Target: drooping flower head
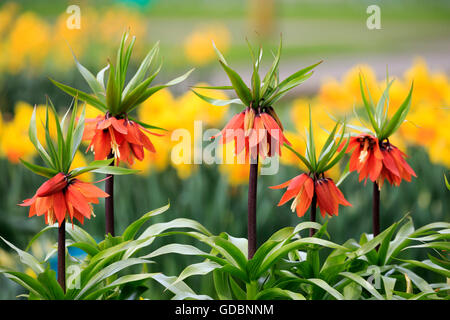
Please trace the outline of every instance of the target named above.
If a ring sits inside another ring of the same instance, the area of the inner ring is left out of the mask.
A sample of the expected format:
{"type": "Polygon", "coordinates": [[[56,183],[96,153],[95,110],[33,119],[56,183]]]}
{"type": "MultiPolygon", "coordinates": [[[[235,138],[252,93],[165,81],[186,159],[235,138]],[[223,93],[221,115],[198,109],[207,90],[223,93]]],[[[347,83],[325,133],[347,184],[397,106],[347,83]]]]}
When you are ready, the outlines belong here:
{"type": "Polygon", "coordinates": [[[95,156],[95,160],[103,160],[107,158],[112,151],[117,161],[118,165],[120,161],[124,161],[131,165],[134,163],[135,158],[141,161],[144,159],[144,148],[153,153],[156,152],[155,148],[146,133],[158,136],[162,134],[151,132],[138,123],[128,119],[119,119],[107,113],[104,117],[100,116],[94,119],[86,120],[95,124],[86,128],[83,136],[83,140],[88,140],[90,143],[87,149],[93,151],[95,156]]]}
{"type": "Polygon", "coordinates": [[[157,59],[159,51],[159,41],[154,45],[142,62],[136,73],[125,86],[125,81],[128,67],[135,40],[134,35],[127,48],[125,44],[128,38],[128,31],[123,36],[117,54],[117,62],[115,66],[110,62],[95,76],[74,58],[79,71],[88,84],[94,96],[52,80],[55,85],[65,92],[86,102],[101,111],[105,115],[92,119],[87,119],[87,131],[83,138],[90,141],[90,148],[95,154],[95,159],[102,160],[108,157],[111,152],[113,153],[117,164],[122,160],[132,165],[135,158],[141,161],[144,157],[144,148],[152,152],[156,151],[147,134],[160,135],[146,130],[151,129],[165,130],[161,128],[143,123],[133,118],[130,113],[139,105],[161,89],[180,83],[187,78],[193,69],[173,80],[161,85],[149,86],[160,71],[162,64],[155,68],[152,62],[157,59]],[[104,83],[105,73],[109,70],[107,84],[104,83]]]}
{"type": "Polygon", "coordinates": [[[359,175],[359,181],[369,178],[373,181],[376,181],[380,173],[383,166],[383,156],[381,152],[378,139],[372,135],[366,134],[362,134],[355,137],[350,137],[350,142],[346,153],[352,152],[349,165],[349,171],[357,171],[359,175]]]}
{"type": "Polygon", "coordinates": [[[72,179],[62,173],[58,173],[57,175],[43,183],[32,198],[23,201],[19,206],[30,206],[29,217],[36,215],[39,216],[44,215],[46,224],[52,225],[57,221],[60,226],[67,217],[73,222],[74,218],[83,224],[85,218],[90,219],[93,214],[93,209],[91,203],[99,203],[98,198],[104,198],[110,196],[99,188],[89,183],[83,182],[75,178],[72,179]]]}
{"type": "Polygon", "coordinates": [[[274,109],[273,105],[290,90],[299,85],[312,75],[312,71],[320,62],[296,72],[279,82],[278,73],[282,42],[280,38],[278,50],[271,67],[262,80],[259,74],[259,69],[262,57],[262,48],[259,49],[257,57],[249,43],[248,43],[253,62],[253,70],[250,89],[235,70],[230,68],[222,54],[214,47],[219,58],[220,63],[231,82],[231,86],[217,86],[213,87],[197,86],[197,88],[212,89],[234,90],[237,95],[236,99],[227,100],[213,99],[193,91],[198,97],[214,105],[223,106],[232,103],[243,105],[244,109],[233,117],[218,135],[212,138],[220,137],[219,143],[226,143],[235,140],[235,156],[245,150],[247,159],[250,154],[252,159],[256,159],[258,155],[263,158],[281,154],[281,145],[290,144],[283,134],[284,129],[274,109]]]}
{"type": "Polygon", "coordinates": [[[226,144],[231,141],[235,141],[235,149],[234,153],[237,157],[244,149],[246,152],[246,160],[251,153],[253,159],[258,155],[263,159],[266,157],[271,157],[276,154],[281,155],[281,146],[285,143],[290,145],[290,143],[283,134],[282,124],[278,119],[273,117],[270,113],[274,114],[273,107],[263,107],[256,110],[252,108],[247,108],[234,116],[216,137],[220,137],[220,143],[226,144]]]}
{"type": "Polygon", "coordinates": [[[314,194],[316,197],[316,207],[319,207],[321,214],[324,218],[327,213],[330,216],[337,216],[339,212],[339,205],[351,206],[342,193],[337,187],[332,179],[324,176],[317,178],[311,178],[309,174],[303,173],[280,185],[269,187],[273,189],[288,188],[277,205],[280,206],[292,199],[294,199],[291,205],[292,212],[296,211],[298,217],[302,217],[304,215],[311,205],[314,194]]]}
{"type": "Polygon", "coordinates": [[[135,170],[121,169],[109,166],[112,160],[95,161],[84,167],[78,168],[72,168],[72,162],[80,144],[84,128],[84,116],[85,112],[84,107],[76,124],[77,101],[76,99],[70,119],[66,115],[60,122],[54,106],[49,99],[57,134],[57,142],[50,137],[48,105],[46,114],[45,125],[46,148],[43,147],[37,136],[36,123],[36,106],[33,112],[31,119],[29,131],[29,137],[47,167],[29,163],[21,158],[22,163],[31,171],[49,179],[41,185],[32,198],[24,200],[19,206],[30,206],[29,216],[39,216],[44,215],[46,223],[52,224],[58,221],[60,226],[67,217],[73,222],[74,218],[83,224],[84,218],[89,219],[93,213],[92,204],[98,203],[100,199],[110,196],[91,183],[81,181],[76,177],[88,172],[95,172],[115,174],[123,174],[135,172],[135,170]],[[68,128],[64,135],[62,128],[68,128]]]}
{"type": "Polygon", "coordinates": [[[340,147],[345,135],[345,125],[341,125],[342,132],[339,138],[335,141],[336,135],[340,122],[337,122],[321,150],[318,159],[316,156],[311,117],[311,109],[309,109],[310,113],[309,130],[307,134],[307,143],[306,154],[304,157],[288,145],[284,145],[293,152],[306,166],[310,171],[307,173],[303,173],[279,185],[270,187],[274,189],[288,188],[277,205],[280,206],[293,199],[291,206],[292,212],[296,211],[298,216],[302,217],[311,205],[318,206],[323,217],[327,214],[331,216],[339,214],[339,205],[347,206],[351,206],[342,193],[331,178],[325,176],[325,172],[329,170],[338,163],[343,156],[349,143],[345,143],[345,148],[340,147]]]}
{"type": "Polygon", "coordinates": [[[365,128],[360,128],[364,133],[354,136],[349,139],[349,145],[346,152],[351,154],[349,169],[350,172],[355,171],[359,174],[359,181],[370,179],[378,184],[380,190],[386,178],[391,185],[399,186],[402,180],[411,181],[411,176],[417,177],[414,171],[408,164],[405,159],[407,156],[389,141],[389,137],[398,129],[405,119],[410,108],[413,85],[412,84],[408,95],[391,119],[387,119],[387,115],[389,106],[389,89],[393,82],[388,81],[387,86],[375,109],[371,99],[367,100],[363,84],[363,80],[360,74],[360,89],[365,110],[372,126],[372,130],[365,128]]]}

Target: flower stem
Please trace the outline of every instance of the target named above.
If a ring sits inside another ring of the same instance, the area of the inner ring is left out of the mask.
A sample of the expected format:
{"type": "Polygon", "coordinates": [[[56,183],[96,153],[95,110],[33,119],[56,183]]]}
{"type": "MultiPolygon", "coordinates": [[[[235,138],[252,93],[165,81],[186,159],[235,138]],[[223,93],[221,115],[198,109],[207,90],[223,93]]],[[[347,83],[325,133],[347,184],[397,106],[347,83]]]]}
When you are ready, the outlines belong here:
{"type": "MultiPolygon", "coordinates": [[[[310,213],[310,221],[312,222],[316,222],[316,220],[317,198],[315,193],[315,191],[311,202],[310,213]]],[[[315,229],[314,228],[310,228],[309,236],[312,237],[313,237],[315,233],[315,229]]]]}
{"type": "Polygon", "coordinates": [[[65,294],[66,290],[65,265],[65,219],[61,224],[61,225],[58,229],[58,247],[57,251],[58,263],[57,269],[58,273],[58,281],[65,294]]]}
{"type": "Polygon", "coordinates": [[[258,156],[256,156],[256,163],[250,163],[249,179],[248,200],[248,259],[251,259],[256,251],[256,211],[257,189],[258,167],[258,156]]]}
{"type": "MultiPolygon", "coordinates": [[[[105,184],[105,192],[110,196],[105,199],[105,225],[106,235],[110,234],[113,236],[115,235],[114,228],[114,176],[110,174],[107,174],[107,178],[105,184]]],[[[115,158],[112,152],[108,155],[108,159],[115,158]]],[[[114,166],[114,161],[109,165],[114,166]]]]}
{"type": "Polygon", "coordinates": [[[380,191],[377,183],[375,181],[373,184],[373,198],[372,209],[373,229],[373,236],[376,237],[380,232],[380,191]]]}

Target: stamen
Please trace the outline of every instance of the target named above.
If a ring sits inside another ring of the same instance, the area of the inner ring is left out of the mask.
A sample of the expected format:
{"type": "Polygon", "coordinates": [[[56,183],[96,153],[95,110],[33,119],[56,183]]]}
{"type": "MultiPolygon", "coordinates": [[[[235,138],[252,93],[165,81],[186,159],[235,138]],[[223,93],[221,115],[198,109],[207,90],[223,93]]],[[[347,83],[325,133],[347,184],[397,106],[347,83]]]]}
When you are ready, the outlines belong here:
{"type": "Polygon", "coordinates": [[[360,152],[359,159],[360,162],[364,162],[368,154],[367,150],[369,145],[369,143],[367,139],[366,139],[364,143],[363,151],[360,152]]]}

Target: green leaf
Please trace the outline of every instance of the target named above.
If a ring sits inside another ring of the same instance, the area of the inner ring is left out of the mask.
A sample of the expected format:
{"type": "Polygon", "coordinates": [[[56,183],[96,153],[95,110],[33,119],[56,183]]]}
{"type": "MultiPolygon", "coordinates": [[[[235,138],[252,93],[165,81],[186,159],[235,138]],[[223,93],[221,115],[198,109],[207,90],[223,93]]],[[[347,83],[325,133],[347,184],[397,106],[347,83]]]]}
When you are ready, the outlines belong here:
{"type": "Polygon", "coordinates": [[[98,299],[101,295],[110,290],[114,289],[114,288],[123,286],[126,284],[132,283],[154,278],[158,273],[143,273],[139,274],[133,274],[125,275],[121,277],[109,284],[97,290],[96,290],[85,297],[84,300],[93,300],[98,299]]]}
{"type": "Polygon", "coordinates": [[[124,241],[133,240],[135,237],[137,233],[143,224],[149,220],[150,218],[160,214],[166,211],[170,208],[170,204],[167,204],[167,205],[151,211],[145,214],[140,218],[135,221],[127,227],[123,233],[123,237],[124,241]]]}
{"type": "Polygon", "coordinates": [[[393,294],[394,289],[395,285],[397,279],[389,277],[383,276],[382,274],[381,278],[383,282],[386,296],[387,301],[388,300],[392,300],[393,294]]]}
{"type": "Polygon", "coordinates": [[[446,251],[450,251],[450,242],[446,241],[441,242],[435,241],[437,242],[426,243],[418,245],[415,245],[409,246],[403,249],[404,250],[412,248],[429,248],[446,251]]]}
{"type": "Polygon", "coordinates": [[[253,71],[251,79],[252,84],[253,100],[256,106],[259,106],[260,94],[260,89],[261,83],[258,71],[258,65],[254,63],[253,66],[253,71]]]}
{"type": "Polygon", "coordinates": [[[448,180],[447,179],[446,175],[444,173],[444,176],[445,184],[448,190],[450,190],[450,184],[448,180]]]}
{"type": "Polygon", "coordinates": [[[345,277],[358,284],[365,289],[373,296],[377,299],[380,300],[385,300],[383,296],[374,288],[372,284],[371,284],[365,280],[360,276],[356,274],[348,272],[341,272],[340,275],[345,277]]]}
{"type": "Polygon", "coordinates": [[[87,166],[74,169],[70,172],[70,177],[75,177],[87,172],[88,172],[105,167],[109,166],[113,161],[115,159],[111,158],[110,159],[102,160],[96,160],[88,164],[87,166]]]}
{"type": "Polygon", "coordinates": [[[122,96],[122,101],[120,109],[123,112],[128,112],[128,110],[131,110],[135,108],[136,102],[140,100],[147,88],[154,79],[161,69],[159,67],[158,70],[138,85],[130,92],[125,96],[122,96]]]}
{"type": "Polygon", "coordinates": [[[210,236],[211,234],[206,228],[196,221],[194,220],[183,218],[178,218],[167,222],[161,223],[157,223],[150,226],[137,238],[140,239],[144,239],[150,236],[155,236],[169,229],[178,228],[187,228],[197,230],[201,232],[205,235],[210,236]]]}
{"type": "Polygon", "coordinates": [[[398,224],[394,223],[395,227],[391,228],[382,241],[380,246],[378,250],[378,265],[382,266],[385,265],[390,244],[391,238],[392,240],[393,235],[397,228],[398,224]]]}
{"type": "Polygon", "coordinates": [[[413,88],[413,84],[412,82],[408,95],[404,101],[392,117],[391,119],[382,130],[379,139],[382,140],[387,138],[397,131],[405,119],[409,111],[411,103],[411,100],[413,88]]]}
{"type": "Polygon", "coordinates": [[[439,259],[429,254],[428,255],[428,256],[431,262],[445,269],[450,270],[450,261],[448,259],[444,260],[439,259]]]}
{"type": "Polygon", "coordinates": [[[47,178],[51,178],[57,174],[58,172],[57,170],[45,167],[43,167],[38,165],[32,164],[22,159],[19,159],[25,167],[34,173],[43,176],[47,178]]]}
{"type": "Polygon", "coordinates": [[[312,65],[298,71],[292,74],[282,81],[279,85],[280,90],[281,90],[290,83],[293,82],[297,81],[310,71],[323,62],[323,60],[320,61],[312,65]]]}
{"type": "Polygon", "coordinates": [[[191,69],[183,75],[176,78],[163,85],[158,85],[153,87],[147,88],[144,92],[132,107],[129,108],[128,111],[129,112],[146,100],[152,95],[159,91],[160,90],[177,84],[185,80],[195,69],[191,69]]]}
{"type": "Polygon", "coordinates": [[[1,239],[11,248],[18,254],[21,262],[29,267],[37,274],[44,272],[44,269],[42,265],[35,257],[28,253],[18,248],[11,243],[7,241],[7,240],[0,236],[0,240],[1,239]]]}
{"type": "Polygon", "coordinates": [[[228,105],[233,103],[238,104],[243,104],[241,100],[242,99],[228,99],[230,100],[214,99],[200,94],[193,90],[190,90],[200,98],[208,103],[209,103],[216,106],[223,106],[228,105]]]}
{"type": "Polygon", "coordinates": [[[212,43],[212,44],[215,51],[219,58],[219,61],[223,62],[226,65],[228,65],[224,57],[220,51],[219,51],[214,42],[213,40],[212,43]]]}
{"type": "Polygon", "coordinates": [[[394,264],[394,268],[399,271],[403,274],[406,274],[413,283],[423,292],[435,293],[433,289],[424,279],[420,277],[411,270],[394,264]]]}
{"type": "Polygon", "coordinates": [[[7,268],[0,267],[0,273],[2,273],[8,278],[17,283],[23,287],[38,298],[42,299],[42,300],[51,298],[48,295],[46,290],[42,284],[36,279],[24,273],[16,271],[5,269],[7,268]]]}
{"type": "Polygon", "coordinates": [[[224,249],[222,250],[219,249],[221,254],[225,256],[227,260],[237,267],[245,271],[247,267],[247,257],[243,253],[237,246],[230,241],[216,236],[211,238],[215,245],[224,249]]]}
{"type": "Polygon", "coordinates": [[[222,266],[216,263],[217,262],[210,261],[206,261],[189,265],[182,271],[175,282],[170,285],[172,286],[189,277],[196,275],[205,275],[211,272],[212,271],[222,267],[222,266]]]}
{"type": "Polygon", "coordinates": [[[380,130],[378,127],[373,114],[374,110],[373,112],[374,107],[373,106],[367,99],[365,95],[365,91],[363,87],[362,77],[361,73],[359,76],[360,84],[360,89],[364,106],[367,114],[369,118],[373,128],[377,134],[378,136],[380,132],[380,130]]]}
{"type": "Polygon", "coordinates": [[[279,64],[281,54],[282,44],[282,38],[280,35],[280,40],[277,53],[271,67],[267,73],[263,80],[263,86],[261,90],[261,95],[264,99],[265,97],[267,96],[265,95],[270,93],[269,87],[272,82],[273,82],[277,72],[279,64]]]}
{"type": "Polygon", "coordinates": [[[143,258],[151,258],[162,255],[172,253],[180,254],[185,255],[189,255],[208,256],[208,253],[205,252],[191,245],[180,244],[176,243],[172,243],[161,247],[150,253],[142,257],[143,258]]]}
{"type": "Polygon", "coordinates": [[[32,142],[41,157],[48,166],[54,169],[55,169],[55,165],[47,152],[43,147],[37,137],[36,116],[36,105],[33,110],[32,116],[30,121],[29,130],[28,132],[30,141],[32,142]]]}
{"type": "Polygon", "coordinates": [[[375,112],[375,119],[379,128],[382,128],[384,125],[384,117],[387,113],[387,107],[385,113],[385,107],[384,107],[387,102],[388,105],[389,101],[389,90],[394,80],[387,84],[387,85],[376,107],[375,112]]]}
{"type": "Polygon", "coordinates": [[[153,47],[150,50],[146,56],[141,63],[138,69],[135,74],[132,78],[128,83],[124,90],[123,89],[122,96],[123,98],[127,96],[129,91],[130,92],[135,88],[139,85],[138,84],[142,82],[142,81],[145,77],[149,69],[154,58],[158,54],[159,50],[159,41],[157,41],[153,47]]]}
{"type": "MultiPolygon", "coordinates": [[[[78,61],[74,53],[71,48],[71,51],[76,64],[77,68],[85,80],[88,84],[92,91],[97,97],[98,99],[104,103],[105,101],[104,96],[105,98],[105,90],[103,86],[103,81],[101,82],[86,68],[78,61]]],[[[107,68],[103,69],[104,70],[107,68]]],[[[101,80],[101,75],[100,78],[101,80]]]]}
{"type": "Polygon", "coordinates": [[[269,268],[283,257],[293,250],[297,250],[301,248],[305,248],[309,245],[314,244],[330,248],[339,249],[345,251],[349,251],[349,249],[329,241],[317,238],[308,237],[306,238],[299,239],[287,244],[286,244],[274,252],[267,256],[265,260],[261,264],[256,274],[259,276],[269,269],[269,268]]]}
{"type": "Polygon", "coordinates": [[[414,260],[410,260],[396,259],[398,260],[419,267],[429,270],[442,275],[448,278],[450,278],[450,270],[447,269],[435,264],[429,260],[419,261],[414,260]]]}
{"type": "Polygon", "coordinates": [[[414,226],[411,218],[408,216],[408,221],[403,225],[399,229],[393,241],[390,243],[385,261],[386,265],[387,264],[391,263],[392,259],[396,257],[399,252],[405,247],[406,247],[411,240],[408,239],[414,231],[414,226]]]}
{"type": "Polygon", "coordinates": [[[213,276],[214,286],[217,294],[220,300],[232,300],[232,296],[230,286],[228,280],[229,276],[225,273],[219,270],[220,269],[215,269],[213,272],[213,276]]]}
{"type": "Polygon", "coordinates": [[[92,170],[92,172],[105,174],[120,175],[124,175],[133,174],[139,172],[140,170],[126,168],[114,166],[106,166],[101,168],[92,170]]]}
{"type": "MultiPolygon", "coordinates": [[[[48,100],[50,107],[52,111],[54,121],[57,135],[57,141],[58,145],[57,154],[59,160],[61,171],[65,172],[64,167],[65,159],[67,155],[65,151],[65,143],[64,138],[58,116],[57,112],[50,98],[48,98],[48,100]]],[[[46,137],[48,131],[48,137],[50,138],[49,126],[48,119],[46,121],[46,137]]],[[[47,114],[48,112],[48,103],[47,105],[47,114]]],[[[69,161],[69,159],[66,160],[69,161]]]]}
{"type": "Polygon", "coordinates": [[[191,88],[203,89],[218,90],[234,90],[234,87],[232,86],[191,86],[191,88]]]}
{"type": "Polygon", "coordinates": [[[290,146],[285,143],[284,146],[294,153],[305,165],[309,170],[310,171],[314,172],[313,168],[309,161],[299,153],[296,151],[290,146]]]}
{"type": "Polygon", "coordinates": [[[308,158],[311,165],[314,170],[317,166],[317,162],[316,155],[314,138],[312,124],[311,107],[309,104],[309,131],[308,135],[307,154],[308,158]]]}
{"type": "Polygon", "coordinates": [[[240,76],[233,70],[221,61],[220,62],[223,68],[227,74],[237,95],[244,104],[244,105],[249,106],[252,100],[252,96],[250,90],[246,85],[240,76]]]}
{"type": "Polygon", "coordinates": [[[350,282],[349,284],[344,287],[343,291],[344,299],[347,300],[359,300],[361,296],[362,290],[361,286],[359,285],[355,282],[350,282]]]}
{"type": "Polygon", "coordinates": [[[175,285],[174,283],[178,278],[174,276],[170,276],[170,277],[160,273],[160,274],[155,275],[152,279],[156,281],[165,287],[170,291],[176,295],[172,299],[178,300],[182,300],[187,298],[191,299],[208,300],[212,300],[212,298],[208,296],[204,295],[198,295],[188,286],[182,281],[178,282],[175,285]]]}
{"type": "Polygon", "coordinates": [[[116,114],[116,113],[119,109],[121,98],[120,93],[120,89],[118,86],[116,74],[114,66],[110,64],[109,76],[108,77],[106,92],[106,102],[108,110],[114,115],[116,114]]]}
{"type": "Polygon", "coordinates": [[[106,95],[106,90],[104,80],[104,76],[106,71],[109,70],[110,66],[110,64],[107,65],[107,66],[100,70],[97,74],[96,78],[100,85],[101,85],[102,89],[105,93],[105,97],[106,95]]]}
{"type": "Polygon", "coordinates": [[[71,243],[70,247],[74,247],[82,250],[91,256],[94,256],[99,253],[99,249],[97,247],[85,242],[76,242],[72,244],[71,243]]]}
{"type": "Polygon", "coordinates": [[[278,298],[281,299],[304,300],[306,300],[306,299],[302,294],[298,293],[292,291],[279,288],[268,288],[258,293],[256,297],[256,300],[273,300],[278,298]]]}
{"type": "Polygon", "coordinates": [[[84,131],[85,123],[85,107],[83,107],[82,111],[80,116],[76,127],[71,138],[71,145],[69,145],[69,153],[71,157],[67,164],[66,163],[65,173],[69,170],[74,157],[81,143],[84,131]]]}
{"type": "Polygon", "coordinates": [[[308,79],[313,75],[313,71],[309,73],[302,76],[297,79],[293,80],[282,87],[278,86],[273,92],[273,95],[267,97],[265,103],[264,101],[264,105],[271,105],[278,101],[280,99],[290,91],[304,82],[308,79]]]}
{"type": "Polygon", "coordinates": [[[246,294],[245,292],[237,283],[232,277],[229,277],[229,279],[230,287],[235,297],[239,300],[246,300],[246,294]]]}
{"type": "Polygon", "coordinates": [[[57,281],[56,278],[56,272],[50,269],[49,265],[46,270],[38,275],[37,279],[43,286],[44,287],[48,294],[49,300],[63,300],[64,298],[64,293],[61,287],[57,281]]]}
{"type": "Polygon", "coordinates": [[[97,285],[99,285],[102,281],[128,267],[139,264],[150,263],[150,261],[144,259],[134,258],[128,258],[130,259],[115,262],[111,264],[100,270],[90,278],[77,295],[75,299],[83,299],[95,289],[97,285]]]}
{"type": "Polygon", "coordinates": [[[147,124],[136,119],[136,118],[129,116],[128,115],[128,119],[136,123],[137,123],[143,127],[147,129],[155,129],[159,130],[168,131],[168,130],[163,128],[147,124]]]}
{"type": "Polygon", "coordinates": [[[63,91],[72,96],[86,102],[101,111],[104,112],[108,111],[108,109],[106,105],[97,98],[90,95],[86,93],[63,84],[56,81],[50,78],[50,80],[52,83],[63,91]]]}

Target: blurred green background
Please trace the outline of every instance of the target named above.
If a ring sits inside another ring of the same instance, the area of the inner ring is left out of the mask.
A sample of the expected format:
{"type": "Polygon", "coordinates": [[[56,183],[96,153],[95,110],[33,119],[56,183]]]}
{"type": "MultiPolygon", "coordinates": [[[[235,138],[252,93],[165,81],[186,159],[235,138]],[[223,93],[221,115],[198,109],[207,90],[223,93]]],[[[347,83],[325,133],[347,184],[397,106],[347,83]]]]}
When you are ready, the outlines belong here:
{"type": "MultiPolygon", "coordinates": [[[[62,111],[70,104],[70,98],[51,84],[48,77],[84,90],[88,88],[76,70],[67,43],[72,47],[77,57],[86,67],[97,72],[113,58],[122,32],[130,27],[131,33],[137,35],[136,47],[130,69],[135,70],[139,62],[155,41],[160,40],[164,65],[157,82],[162,82],[182,73],[192,66],[197,69],[186,82],[170,91],[177,103],[161,107],[183,108],[183,96],[190,86],[202,81],[214,85],[229,84],[211,49],[211,38],[224,53],[228,61],[249,81],[250,75],[250,58],[245,38],[265,48],[265,69],[282,33],[283,49],[280,70],[282,78],[303,66],[323,60],[313,77],[287,97],[277,108],[288,130],[294,131],[301,126],[300,121],[291,114],[299,98],[321,106],[326,86],[333,79],[344,87],[343,75],[357,64],[369,65],[381,83],[388,64],[389,74],[406,80],[415,58],[420,57],[426,62],[429,72],[423,81],[433,83],[433,87],[420,89],[424,97],[442,95],[442,99],[422,98],[417,104],[440,109],[436,114],[429,108],[417,113],[416,118],[432,118],[430,126],[448,126],[450,93],[448,78],[450,67],[448,56],[450,47],[450,1],[363,1],[249,0],[208,1],[204,0],[76,1],[22,0],[0,3],[0,109],[2,116],[0,172],[0,235],[22,249],[38,230],[44,227],[44,219],[27,219],[27,210],[16,205],[30,196],[43,181],[12,160],[20,156],[35,157],[21,148],[27,137],[13,135],[7,128],[17,117],[17,104],[22,101],[30,105],[44,103],[46,93],[62,111]],[[70,15],[65,9],[74,3],[81,8],[81,30],[67,30],[65,22],[70,15]],[[373,3],[381,8],[381,30],[369,30],[365,24],[369,15],[366,10],[373,3]],[[438,74],[445,78],[444,84],[435,79],[438,74]]],[[[169,163],[161,169],[149,168],[147,174],[116,178],[116,230],[120,233],[131,222],[150,210],[164,205],[170,200],[171,207],[168,212],[155,218],[154,223],[182,217],[196,219],[214,233],[225,231],[236,237],[246,237],[247,187],[245,181],[234,182],[215,165],[194,165],[185,175],[169,163]]],[[[419,141],[423,134],[406,142],[409,162],[419,176],[410,183],[403,182],[400,188],[385,186],[382,191],[382,229],[410,212],[417,226],[440,220],[449,221],[449,193],[445,188],[443,175],[448,169],[450,155],[448,129],[444,128],[434,140],[419,141]]],[[[352,173],[340,188],[354,207],[340,209],[340,215],[329,221],[329,232],[333,241],[341,243],[350,238],[358,238],[362,232],[371,232],[371,182],[365,188],[352,173]]],[[[258,184],[258,243],[262,242],[281,227],[297,224],[309,217],[299,218],[286,206],[276,207],[282,192],[269,190],[268,186],[281,183],[300,173],[298,166],[281,164],[278,175],[260,177],[258,184]]],[[[170,255],[158,259],[154,269],[175,276],[193,258],[170,255]]],[[[104,226],[103,203],[95,207],[96,218],[83,226],[99,239],[103,236],[104,226]]],[[[12,299],[21,292],[12,282],[0,277],[0,299],[12,299]]],[[[188,280],[194,288],[211,295],[212,281],[204,278],[188,280]]],[[[215,124],[221,129],[236,106],[226,109],[215,124]]],[[[152,298],[170,297],[155,283],[155,289],[145,295],[152,298]]],[[[1,245],[0,264],[11,263],[6,246],[1,245]]],[[[182,118],[174,111],[172,120],[174,128],[182,118]]],[[[158,122],[149,104],[147,118],[158,122]]],[[[191,101],[189,108],[199,111],[200,102],[191,101]]],[[[20,123],[26,133],[29,119],[23,119],[20,123]]],[[[159,239],[154,245],[166,243],[170,239],[159,239]]],[[[56,238],[49,233],[47,245],[56,238]]],[[[191,242],[186,238],[176,237],[180,242],[191,242]]]]}

